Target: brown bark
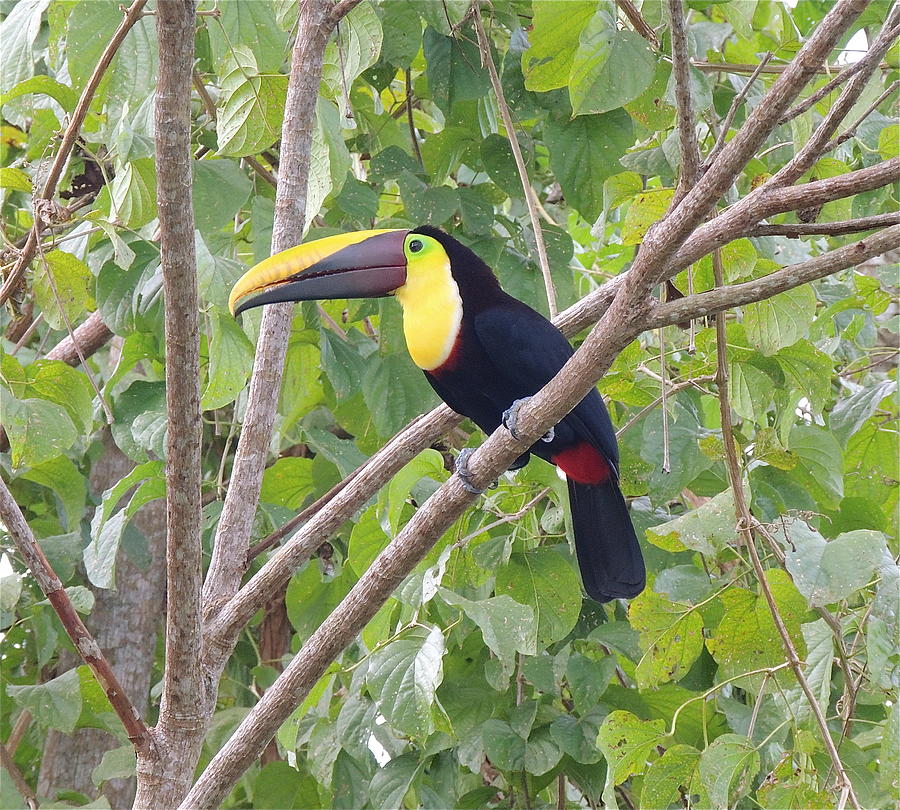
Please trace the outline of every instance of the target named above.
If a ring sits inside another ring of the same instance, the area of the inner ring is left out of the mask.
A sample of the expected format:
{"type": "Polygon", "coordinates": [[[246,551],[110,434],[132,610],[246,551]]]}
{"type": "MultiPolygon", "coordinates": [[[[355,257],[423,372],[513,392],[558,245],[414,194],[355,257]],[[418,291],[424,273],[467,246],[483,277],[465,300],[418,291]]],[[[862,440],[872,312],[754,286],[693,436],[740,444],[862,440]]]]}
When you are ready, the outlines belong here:
{"type": "MultiPolygon", "coordinates": [[[[139,567],[122,551],[117,560],[115,590],[92,588],[95,598],[94,608],[85,622],[106,654],[112,668],[126,692],[133,697],[137,708],[144,714],[147,707],[157,635],[161,625],[159,607],[164,597],[165,503],[161,500],[146,504],[136,513],[133,524],[146,538],[151,563],[146,569],[139,567]]],[[[58,790],[75,790],[96,798],[97,790],[91,779],[91,772],[100,762],[105,751],[119,746],[120,742],[112,735],[97,729],[77,729],[71,736],[50,729],[44,748],[38,785],[38,795],[53,798],[58,790]]],[[[92,468],[90,477],[91,489],[97,497],[127,474],[134,465],[113,443],[107,433],[104,439],[105,452],[92,468]]],[[[102,793],[114,809],[131,807],[135,790],[135,779],[112,779],[103,785],[102,793]]],[[[79,663],[73,654],[65,652],[59,657],[64,670],[79,663]]]]}

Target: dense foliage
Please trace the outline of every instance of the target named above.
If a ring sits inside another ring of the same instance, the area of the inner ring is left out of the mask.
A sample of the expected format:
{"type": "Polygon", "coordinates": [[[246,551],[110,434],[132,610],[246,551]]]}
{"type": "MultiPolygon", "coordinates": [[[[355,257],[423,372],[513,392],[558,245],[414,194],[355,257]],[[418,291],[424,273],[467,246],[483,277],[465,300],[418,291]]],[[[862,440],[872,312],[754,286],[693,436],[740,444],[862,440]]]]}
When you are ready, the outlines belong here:
{"type": "MultiPolygon", "coordinates": [[[[713,324],[699,321],[694,334],[674,326],[632,342],[600,384],[621,434],[623,482],[650,569],[651,586],[630,604],[585,601],[571,547],[564,482],[540,460],[501,480],[460,521],[340,658],[277,735],[281,757],[248,772],[228,802],[233,807],[538,807],[554,802],[562,788],[570,806],[833,807],[831,762],[739,537],[723,458],[713,324]],[[665,423],[660,401],[662,377],[671,389],[665,423]]],[[[768,583],[863,807],[886,807],[899,800],[897,455],[895,267],[878,261],[733,312],[726,324],[731,406],[768,583]]],[[[62,182],[61,207],[26,280],[5,308],[0,390],[7,451],[0,456],[4,477],[79,610],[89,617],[96,590],[114,586],[117,558],[157,567],[131,517],[164,492],[165,384],[152,114],[157,58],[153,17],[136,24],[101,84],[62,182]],[[82,367],[46,359],[47,351],[95,310],[115,336],[82,367]],[[134,470],[105,492],[89,488],[90,469],[103,457],[106,422],[114,443],[134,462],[134,470]]],[[[485,257],[509,292],[548,312],[524,194],[465,2],[365,1],[351,12],[328,47],[312,153],[308,238],[360,228],[439,224],[485,257]]],[[[560,310],[628,267],[646,230],[672,199],[679,161],[665,3],[645,0],[640,13],[662,39],[661,52],[620,19],[611,0],[494,0],[485,21],[541,215],[560,310]]],[[[214,534],[245,404],[260,311],[233,320],[227,308],[229,287],[247,267],[269,254],[290,34],[298,9],[292,0],[204,3],[198,15],[194,187],[202,324],[206,544],[214,534]]],[[[298,305],[255,533],[260,540],[349,473],[436,398],[406,354],[397,302],[384,300],[298,305]]],[[[118,0],[2,2],[4,270],[32,224],[31,196],[57,147],[57,136],[122,16],[118,0]]],[[[261,613],[243,635],[226,672],[206,749],[213,754],[281,668],[450,469],[450,451],[483,440],[470,422],[419,455],[291,580],[285,599],[290,638],[272,648],[261,613]]],[[[13,758],[29,784],[36,784],[47,729],[108,728],[120,741],[93,776],[96,784],[134,769],[129,745],[88,670],[57,665],[66,636],[14,549],[5,547],[13,570],[2,580],[2,739],[24,709],[33,717],[13,758]]],[[[765,52],[774,68],[786,63],[832,4],[821,0],[689,0],[689,38],[700,147],[709,152],[730,105],[765,52]]],[[[725,282],[751,279],[857,238],[768,236],[735,240],[723,250],[725,282]]],[[[829,178],[898,154],[889,99],[810,172],[829,178]]],[[[731,192],[733,200],[773,174],[794,154],[834,99],[829,96],[776,131],[731,192]]],[[[801,214],[806,220],[841,220],[896,210],[897,190],[887,186],[801,214]]],[[[858,104],[864,111],[897,76],[896,45],[858,104]]],[[[877,32],[889,5],[876,1],[849,32],[877,32]]],[[[736,114],[737,127],[776,74],[762,73],[736,114]]],[[[694,292],[713,286],[708,256],[691,269],[694,292]]],[[[2,780],[1,806],[21,806],[10,780],[2,780]]],[[[154,638],[124,638],[122,645],[154,645],[154,638]]]]}

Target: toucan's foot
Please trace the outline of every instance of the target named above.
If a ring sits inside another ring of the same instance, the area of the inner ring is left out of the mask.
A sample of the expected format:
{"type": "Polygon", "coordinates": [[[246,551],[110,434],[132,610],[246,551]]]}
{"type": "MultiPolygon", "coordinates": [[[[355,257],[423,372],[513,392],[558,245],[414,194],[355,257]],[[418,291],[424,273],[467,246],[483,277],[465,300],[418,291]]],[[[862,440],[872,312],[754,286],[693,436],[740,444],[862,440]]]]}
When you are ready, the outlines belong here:
{"type": "MultiPolygon", "coordinates": [[[[518,417],[518,412],[522,405],[529,401],[530,397],[514,400],[510,407],[502,413],[502,423],[516,440],[520,438],[516,428],[518,417]]],[[[555,436],[555,428],[551,427],[540,439],[544,442],[552,442],[555,436]]]]}
{"type": "Polygon", "coordinates": [[[472,483],[468,468],[468,461],[474,451],[472,448],[466,448],[460,451],[455,461],[455,471],[459,478],[464,488],[469,492],[476,495],[483,494],[484,490],[478,488],[472,483]]]}

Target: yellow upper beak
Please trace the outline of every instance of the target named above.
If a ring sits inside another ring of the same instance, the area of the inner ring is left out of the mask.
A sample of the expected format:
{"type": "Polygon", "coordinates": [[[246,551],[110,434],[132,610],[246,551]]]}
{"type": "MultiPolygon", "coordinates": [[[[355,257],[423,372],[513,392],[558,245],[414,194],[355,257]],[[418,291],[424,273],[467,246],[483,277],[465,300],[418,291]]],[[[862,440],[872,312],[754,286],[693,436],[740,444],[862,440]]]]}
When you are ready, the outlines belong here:
{"type": "Polygon", "coordinates": [[[386,294],[402,284],[398,274],[383,273],[378,283],[355,283],[348,277],[351,271],[370,271],[369,276],[380,270],[399,270],[402,264],[405,274],[405,257],[403,253],[403,242],[407,231],[394,229],[374,229],[330,236],[283,251],[264,260],[250,269],[237,282],[230,293],[229,306],[233,314],[253,306],[280,300],[309,300],[344,297],[367,297],[386,294]],[[276,286],[285,286],[282,296],[271,294],[259,296],[238,306],[240,300],[251,294],[276,286]],[[385,234],[393,234],[397,236],[373,240],[368,246],[362,246],[351,251],[345,249],[385,234]],[[343,273],[348,275],[339,284],[337,277],[343,273]],[[316,285],[310,283],[315,276],[320,283],[316,285]],[[311,271],[307,277],[301,276],[305,271],[311,271]],[[291,283],[294,289],[289,291],[286,286],[291,283]],[[333,280],[325,283],[325,277],[333,280]]]}

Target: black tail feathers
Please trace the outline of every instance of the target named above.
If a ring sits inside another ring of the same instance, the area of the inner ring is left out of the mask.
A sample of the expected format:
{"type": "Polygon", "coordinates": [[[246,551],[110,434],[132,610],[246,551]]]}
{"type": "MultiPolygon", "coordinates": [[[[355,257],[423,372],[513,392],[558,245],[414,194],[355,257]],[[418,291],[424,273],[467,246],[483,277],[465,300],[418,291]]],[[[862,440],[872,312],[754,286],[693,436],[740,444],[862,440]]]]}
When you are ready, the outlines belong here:
{"type": "Polygon", "coordinates": [[[600,485],[582,484],[569,479],[568,486],[577,556],[585,589],[590,597],[603,603],[616,598],[633,598],[645,588],[646,576],[642,555],[624,497],[614,479],[600,485]]]}

